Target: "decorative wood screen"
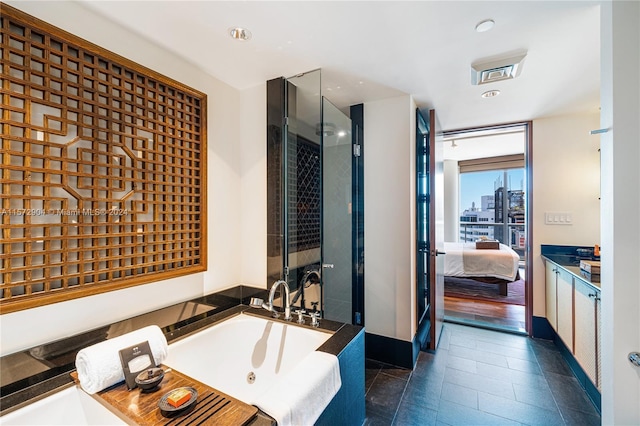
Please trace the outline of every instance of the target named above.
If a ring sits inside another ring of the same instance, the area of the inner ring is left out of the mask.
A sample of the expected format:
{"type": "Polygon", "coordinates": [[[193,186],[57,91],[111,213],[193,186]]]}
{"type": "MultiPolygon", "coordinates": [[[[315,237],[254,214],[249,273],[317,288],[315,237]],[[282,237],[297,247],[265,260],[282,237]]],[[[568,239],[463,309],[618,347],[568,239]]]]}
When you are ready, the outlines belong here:
{"type": "Polygon", "coordinates": [[[205,270],[206,266],[206,95],[0,3],[2,70],[2,135],[0,152],[2,165],[1,201],[2,241],[0,255],[2,275],[0,307],[3,313],[205,270]]]}

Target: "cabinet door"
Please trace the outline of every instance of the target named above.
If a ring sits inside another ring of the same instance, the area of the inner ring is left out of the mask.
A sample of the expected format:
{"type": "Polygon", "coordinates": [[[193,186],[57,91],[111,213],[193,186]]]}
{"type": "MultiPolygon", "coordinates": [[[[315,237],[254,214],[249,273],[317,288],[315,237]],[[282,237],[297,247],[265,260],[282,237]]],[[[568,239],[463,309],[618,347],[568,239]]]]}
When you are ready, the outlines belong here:
{"type": "Polygon", "coordinates": [[[558,326],[557,331],[559,336],[572,353],[574,353],[573,332],[573,320],[574,316],[573,307],[573,278],[570,273],[559,267],[559,272],[557,280],[557,322],[558,326]]]}
{"type": "Polygon", "coordinates": [[[596,386],[598,381],[597,376],[598,371],[597,364],[597,318],[596,320],[597,309],[596,305],[599,294],[595,289],[580,280],[576,279],[575,284],[575,358],[592,381],[596,386]]]}
{"type": "Polygon", "coordinates": [[[596,299],[596,385],[597,389],[601,391],[602,378],[601,375],[602,371],[601,364],[601,349],[602,348],[601,341],[602,331],[601,323],[601,303],[600,294],[598,291],[596,299]]]}
{"type": "Polygon", "coordinates": [[[554,263],[546,262],[546,317],[553,329],[557,332],[557,289],[556,285],[558,268],[554,263]]]}

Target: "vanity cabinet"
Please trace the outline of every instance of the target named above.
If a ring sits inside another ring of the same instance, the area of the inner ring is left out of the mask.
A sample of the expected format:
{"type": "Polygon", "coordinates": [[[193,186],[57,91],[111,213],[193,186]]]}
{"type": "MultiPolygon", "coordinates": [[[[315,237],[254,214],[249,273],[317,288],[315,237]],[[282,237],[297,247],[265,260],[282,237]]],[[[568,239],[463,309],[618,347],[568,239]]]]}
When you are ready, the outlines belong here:
{"type": "Polygon", "coordinates": [[[564,267],[550,261],[545,261],[546,281],[546,318],[592,383],[599,389],[601,381],[600,362],[601,358],[600,327],[601,321],[600,290],[578,276],[580,268],[574,267],[564,267]]]}
{"type": "Polygon", "coordinates": [[[574,324],[574,305],[573,301],[574,289],[574,284],[571,274],[561,268],[557,268],[558,270],[556,274],[557,279],[556,283],[557,299],[557,333],[572,353],[574,350],[573,332],[574,324]]]}
{"type": "Polygon", "coordinates": [[[600,356],[600,345],[599,341],[600,333],[599,328],[600,292],[581,280],[575,278],[575,343],[574,354],[576,359],[592,382],[600,389],[600,368],[599,364],[600,356]]]}
{"type": "Polygon", "coordinates": [[[546,317],[553,329],[557,332],[557,282],[558,268],[555,264],[547,263],[546,266],[546,317]]]}

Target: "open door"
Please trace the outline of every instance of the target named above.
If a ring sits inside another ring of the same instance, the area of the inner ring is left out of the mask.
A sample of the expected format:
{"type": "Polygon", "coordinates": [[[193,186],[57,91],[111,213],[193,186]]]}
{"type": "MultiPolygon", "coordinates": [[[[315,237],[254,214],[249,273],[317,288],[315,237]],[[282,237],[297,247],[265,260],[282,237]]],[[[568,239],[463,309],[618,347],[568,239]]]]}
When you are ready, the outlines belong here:
{"type": "Polygon", "coordinates": [[[432,108],[429,112],[429,140],[428,144],[429,156],[429,194],[428,198],[429,202],[428,212],[429,218],[429,239],[428,243],[429,251],[429,262],[428,267],[430,284],[430,317],[431,323],[429,348],[433,350],[437,348],[444,319],[444,197],[443,153],[442,132],[436,117],[436,112],[432,108]]]}

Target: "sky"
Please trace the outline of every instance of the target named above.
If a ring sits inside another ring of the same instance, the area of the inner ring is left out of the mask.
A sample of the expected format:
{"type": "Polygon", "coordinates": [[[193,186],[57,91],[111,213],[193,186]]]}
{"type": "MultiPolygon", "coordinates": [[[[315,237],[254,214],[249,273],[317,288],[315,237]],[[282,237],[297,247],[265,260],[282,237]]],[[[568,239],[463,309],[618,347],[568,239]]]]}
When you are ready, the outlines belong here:
{"type": "MultiPolygon", "coordinates": [[[[499,170],[494,171],[472,172],[460,174],[460,196],[459,205],[460,215],[465,210],[470,209],[474,201],[477,208],[481,208],[481,196],[486,195],[493,195],[496,188],[501,186],[504,179],[504,171],[499,170]]],[[[509,185],[509,189],[516,190],[524,190],[525,184],[525,180],[524,169],[511,169],[507,171],[507,178],[509,185]]]]}

